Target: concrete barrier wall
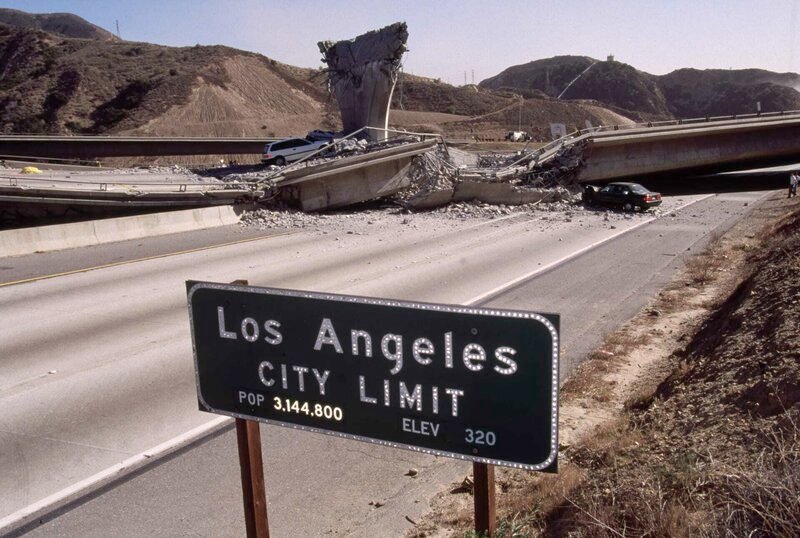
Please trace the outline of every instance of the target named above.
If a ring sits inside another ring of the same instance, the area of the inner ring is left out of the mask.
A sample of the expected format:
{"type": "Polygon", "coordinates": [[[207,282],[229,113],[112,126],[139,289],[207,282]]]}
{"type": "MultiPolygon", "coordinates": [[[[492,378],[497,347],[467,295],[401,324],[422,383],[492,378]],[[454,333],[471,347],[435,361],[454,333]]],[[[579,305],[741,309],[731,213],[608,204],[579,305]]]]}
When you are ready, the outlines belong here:
{"type": "Polygon", "coordinates": [[[0,257],[14,256],[95,245],[113,242],[202,229],[235,224],[239,222],[243,206],[216,206],[204,208],[167,212],[55,225],[0,231],[0,257]]]}

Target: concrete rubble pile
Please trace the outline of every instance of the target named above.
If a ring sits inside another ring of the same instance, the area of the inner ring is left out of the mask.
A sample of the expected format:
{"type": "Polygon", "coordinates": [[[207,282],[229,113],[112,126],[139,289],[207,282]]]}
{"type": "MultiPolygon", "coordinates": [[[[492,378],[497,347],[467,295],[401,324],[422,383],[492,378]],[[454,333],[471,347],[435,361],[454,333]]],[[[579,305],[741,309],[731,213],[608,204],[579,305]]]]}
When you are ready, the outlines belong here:
{"type": "Polygon", "coordinates": [[[538,164],[535,153],[507,155],[483,155],[478,158],[476,165],[455,165],[447,151],[439,149],[423,154],[416,159],[411,171],[411,187],[396,195],[397,201],[412,209],[430,209],[448,204],[473,200],[490,204],[509,205],[520,205],[543,202],[577,201],[579,188],[575,179],[582,163],[583,148],[581,144],[564,146],[543,165],[538,164]]]}
{"type": "MultiPolygon", "coordinates": [[[[545,165],[538,168],[532,156],[491,154],[480,156],[453,148],[448,148],[443,142],[414,159],[406,175],[409,186],[390,196],[384,197],[388,202],[400,205],[411,210],[427,210],[459,202],[474,201],[498,205],[521,205],[544,202],[576,201],[578,189],[574,178],[582,162],[580,148],[566,147],[545,165]]],[[[284,169],[308,167],[369,153],[392,147],[420,141],[419,137],[410,135],[396,137],[379,142],[372,142],[362,139],[348,139],[337,143],[335,150],[300,164],[281,167],[274,166],[250,172],[228,174],[223,178],[226,183],[253,183],[266,193],[261,203],[268,204],[280,198],[280,186],[272,180],[284,169]]]]}
{"type": "Polygon", "coordinates": [[[317,213],[306,213],[297,209],[289,207],[276,200],[266,207],[244,213],[241,219],[241,225],[247,227],[253,227],[261,229],[282,228],[312,228],[320,224],[322,215],[317,213]]]}
{"type": "Polygon", "coordinates": [[[188,179],[194,181],[204,181],[208,180],[202,177],[194,171],[182,166],[178,165],[161,166],[157,165],[152,165],[148,166],[143,166],[123,168],[103,169],[97,171],[104,174],[119,175],[149,175],[178,176],[184,181],[188,179]]]}
{"type": "MultiPolygon", "coordinates": [[[[583,142],[565,144],[552,153],[544,163],[539,162],[537,151],[526,151],[509,154],[488,154],[478,155],[450,147],[440,140],[432,149],[420,154],[412,160],[403,180],[407,186],[392,193],[379,197],[412,210],[427,210],[453,203],[474,200],[490,204],[517,205],[542,202],[546,203],[577,199],[578,185],[575,178],[583,163],[583,142]]],[[[254,166],[244,170],[240,167],[231,169],[215,169],[212,174],[227,183],[242,185],[251,184],[265,193],[261,203],[267,203],[281,197],[281,178],[289,171],[306,170],[314,174],[315,167],[336,161],[365,156],[385,150],[421,142],[422,136],[400,133],[384,140],[372,141],[362,138],[348,138],[335,142],[330,149],[308,160],[283,166],[254,166]]],[[[177,168],[168,170],[179,174],[184,172],[177,168]]]]}
{"type": "Polygon", "coordinates": [[[419,200],[432,198],[438,200],[435,193],[445,193],[441,201],[447,204],[448,193],[452,193],[457,181],[458,170],[451,162],[448,156],[446,147],[441,143],[434,150],[421,154],[413,161],[408,174],[411,185],[393,196],[394,200],[402,205],[419,208],[419,200]]]}
{"type": "Polygon", "coordinates": [[[510,182],[515,185],[521,185],[547,188],[552,187],[567,187],[574,184],[578,172],[584,163],[583,157],[586,142],[582,140],[567,144],[563,144],[544,160],[538,151],[522,151],[512,155],[497,154],[481,155],[479,159],[479,166],[472,169],[467,169],[462,172],[461,177],[467,180],[495,182],[500,181],[510,182]]]}
{"type": "Polygon", "coordinates": [[[587,144],[587,140],[581,140],[563,147],[554,155],[552,159],[540,166],[534,166],[528,165],[528,170],[524,177],[524,181],[526,185],[545,187],[551,187],[555,186],[564,187],[573,186],[577,184],[576,178],[581,168],[584,164],[584,152],[587,144]]]}

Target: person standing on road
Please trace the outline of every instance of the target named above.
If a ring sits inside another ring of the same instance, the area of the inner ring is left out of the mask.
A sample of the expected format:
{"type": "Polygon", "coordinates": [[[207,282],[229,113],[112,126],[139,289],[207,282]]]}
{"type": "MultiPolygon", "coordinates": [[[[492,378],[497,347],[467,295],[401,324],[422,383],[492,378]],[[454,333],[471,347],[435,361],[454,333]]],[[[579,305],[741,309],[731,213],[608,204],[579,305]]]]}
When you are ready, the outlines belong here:
{"type": "Polygon", "coordinates": [[[797,196],[797,192],[798,182],[800,179],[800,172],[794,170],[790,175],[789,184],[789,188],[788,197],[790,198],[794,196],[797,196]]]}

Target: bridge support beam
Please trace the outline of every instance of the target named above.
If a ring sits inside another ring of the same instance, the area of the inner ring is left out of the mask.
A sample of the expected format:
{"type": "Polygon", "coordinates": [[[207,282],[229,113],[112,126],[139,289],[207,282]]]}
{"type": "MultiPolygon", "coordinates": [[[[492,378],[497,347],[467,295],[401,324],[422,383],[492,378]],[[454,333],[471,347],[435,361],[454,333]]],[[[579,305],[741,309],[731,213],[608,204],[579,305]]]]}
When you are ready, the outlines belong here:
{"type": "Polygon", "coordinates": [[[93,160],[97,158],[184,155],[260,155],[267,139],[232,139],[219,139],[185,138],[180,137],[168,138],[80,136],[37,136],[9,135],[0,137],[0,158],[13,156],[47,158],[93,160]]]}
{"type": "Polygon", "coordinates": [[[286,171],[282,176],[275,179],[275,185],[281,189],[283,198],[299,203],[303,211],[314,211],[342,207],[392,194],[410,185],[409,170],[414,157],[435,147],[437,140],[428,140],[394,147],[370,153],[332,161],[309,167],[286,171]]]}
{"type": "Polygon", "coordinates": [[[666,173],[710,173],[741,169],[781,165],[800,162],[800,125],[795,121],[754,123],[743,126],[735,125],[659,133],[621,134],[617,136],[595,137],[589,140],[584,155],[585,164],[577,177],[580,182],[600,181],[666,173]]]}

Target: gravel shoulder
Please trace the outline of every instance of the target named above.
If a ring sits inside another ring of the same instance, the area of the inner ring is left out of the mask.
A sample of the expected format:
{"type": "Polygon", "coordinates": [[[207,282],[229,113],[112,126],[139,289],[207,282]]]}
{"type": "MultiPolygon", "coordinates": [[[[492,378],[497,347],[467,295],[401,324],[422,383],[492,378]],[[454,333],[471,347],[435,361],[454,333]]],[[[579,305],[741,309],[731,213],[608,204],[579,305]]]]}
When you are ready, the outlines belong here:
{"type": "MultiPolygon", "coordinates": [[[[612,334],[564,384],[560,409],[560,474],[551,476],[497,468],[499,536],[569,535],[584,536],[656,535],[661,536],[718,535],[796,535],[798,522],[798,425],[800,421],[800,340],[796,328],[800,323],[800,260],[800,204],[776,194],[693,259],[659,296],[628,324],[612,334]]],[[[468,533],[472,525],[471,477],[467,477],[433,500],[434,511],[409,532],[407,536],[460,536],[468,533]]]]}

